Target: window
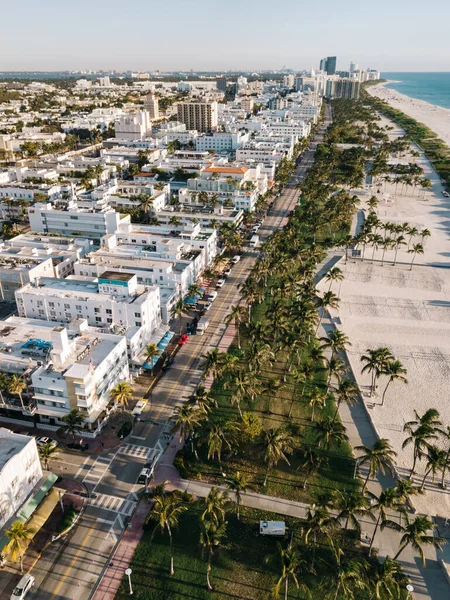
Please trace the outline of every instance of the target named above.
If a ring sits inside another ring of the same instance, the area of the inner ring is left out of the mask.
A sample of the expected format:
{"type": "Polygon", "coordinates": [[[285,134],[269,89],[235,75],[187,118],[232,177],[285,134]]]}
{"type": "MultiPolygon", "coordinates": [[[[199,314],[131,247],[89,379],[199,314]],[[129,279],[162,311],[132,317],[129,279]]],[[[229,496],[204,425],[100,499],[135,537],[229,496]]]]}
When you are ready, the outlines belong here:
{"type": "Polygon", "coordinates": [[[96,313],[100,313],[101,309],[99,307],[95,307],[97,308],[94,308],[94,312],[96,313]]]}
{"type": "Polygon", "coordinates": [[[54,302],[49,302],[48,305],[49,303],[49,307],[53,308],[55,306],[54,302]]]}
{"type": "Polygon", "coordinates": [[[71,214],[70,219],[73,220],[78,220],[78,216],[72,216],[71,214]]]}
{"type": "Polygon", "coordinates": [[[135,318],[136,317],[140,317],[141,316],[140,313],[134,313],[135,318]]]}
{"type": "Polygon", "coordinates": [[[112,318],[107,318],[107,323],[112,323],[112,318]]]}
{"type": "Polygon", "coordinates": [[[106,309],[106,313],[108,314],[112,314],[112,310],[110,309],[106,309]]]}
{"type": "Polygon", "coordinates": [[[82,309],[81,305],[77,305],[75,306],[76,310],[81,311],[82,309]]]}
{"type": "Polygon", "coordinates": [[[136,321],[135,324],[136,326],[140,326],[143,324],[139,321],[136,321]]]}
{"type": "Polygon", "coordinates": [[[96,319],[96,322],[100,322],[103,320],[101,319],[103,318],[99,317],[94,318],[96,319]]]}
{"type": "Polygon", "coordinates": [[[70,308],[70,304],[64,304],[64,307],[65,309],[69,309],[70,308]]]}

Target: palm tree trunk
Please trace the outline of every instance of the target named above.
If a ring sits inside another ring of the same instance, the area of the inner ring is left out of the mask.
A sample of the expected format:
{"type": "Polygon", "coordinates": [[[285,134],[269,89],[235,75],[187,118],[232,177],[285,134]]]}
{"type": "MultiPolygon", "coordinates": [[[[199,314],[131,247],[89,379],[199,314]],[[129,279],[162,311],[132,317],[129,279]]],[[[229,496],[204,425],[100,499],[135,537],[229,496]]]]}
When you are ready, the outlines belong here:
{"type": "Polygon", "coordinates": [[[421,490],[423,490],[425,483],[426,479],[431,471],[431,468],[426,471],[420,487],[421,490]]]}
{"type": "Polygon", "coordinates": [[[240,325],[238,321],[235,321],[235,327],[237,334],[237,341],[238,349],[241,349],[240,337],[240,333],[239,326],[240,325]]]}
{"type": "Polygon", "coordinates": [[[206,575],[207,581],[207,587],[208,591],[213,591],[213,588],[210,581],[210,576],[211,566],[210,561],[211,563],[211,552],[209,552],[208,555],[207,571],[206,575]]]}
{"type": "Polygon", "coordinates": [[[445,475],[450,456],[450,447],[449,449],[447,452],[447,453],[443,469],[442,470],[442,476],[441,483],[441,487],[445,489],[446,485],[445,484],[445,475]]]}
{"type": "Polygon", "coordinates": [[[381,513],[380,513],[378,518],[376,524],[373,534],[371,542],[369,548],[369,555],[370,557],[370,552],[372,548],[375,538],[381,517],[381,513]]]}
{"type": "Polygon", "coordinates": [[[20,400],[21,406],[23,411],[25,411],[25,407],[23,402],[22,393],[20,392],[18,393],[20,400]]]}
{"type": "Polygon", "coordinates": [[[382,398],[381,406],[383,406],[385,397],[385,395],[390,384],[392,380],[390,378],[385,388],[383,393],[382,398]]]}
{"type": "Polygon", "coordinates": [[[393,559],[394,561],[397,560],[400,555],[406,547],[406,545],[402,546],[401,546],[396,555],[395,555],[393,559]]]}
{"type": "Polygon", "coordinates": [[[339,582],[336,588],[336,592],[334,598],[334,600],[337,600],[339,593],[341,585],[341,583],[339,582]]]}
{"type": "Polygon", "coordinates": [[[170,575],[173,576],[174,574],[174,570],[173,551],[173,543],[171,529],[169,525],[167,525],[168,532],[169,536],[170,546],[170,575]]]}
{"type": "Polygon", "coordinates": [[[285,592],[284,596],[285,600],[288,600],[288,594],[289,580],[289,576],[286,575],[285,580],[285,592]]]}
{"type": "Polygon", "coordinates": [[[369,466],[369,469],[368,474],[363,485],[362,491],[363,493],[368,483],[368,481],[371,475],[371,470],[369,466]]]}
{"type": "Polygon", "coordinates": [[[414,261],[416,255],[414,253],[413,258],[411,262],[410,269],[408,270],[412,270],[413,265],[414,261]]]}
{"type": "Polygon", "coordinates": [[[268,465],[266,469],[265,479],[264,480],[263,485],[264,487],[268,484],[267,483],[269,471],[270,466],[268,465]]]}
{"type": "Polygon", "coordinates": [[[409,479],[411,479],[413,474],[415,473],[415,467],[417,459],[417,452],[415,448],[414,453],[414,455],[412,468],[411,472],[409,476],[409,479]]]}
{"type": "Polygon", "coordinates": [[[333,421],[335,421],[337,417],[342,400],[338,400],[338,401],[335,413],[333,417],[333,421]]]}
{"type": "Polygon", "coordinates": [[[316,533],[314,530],[313,539],[313,549],[312,554],[311,569],[313,572],[314,568],[316,551],[316,533]]]}
{"type": "Polygon", "coordinates": [[[21,575],[23,572],[23,556],[21,553],[19,556],[20,566],[21,575]]]}
{"type": "Polygon", "coordinates": [[[397,244],[396,248],[394,260],[393,265],[394,266],[396,265],[397,255],[399,247],[397,244]]]}

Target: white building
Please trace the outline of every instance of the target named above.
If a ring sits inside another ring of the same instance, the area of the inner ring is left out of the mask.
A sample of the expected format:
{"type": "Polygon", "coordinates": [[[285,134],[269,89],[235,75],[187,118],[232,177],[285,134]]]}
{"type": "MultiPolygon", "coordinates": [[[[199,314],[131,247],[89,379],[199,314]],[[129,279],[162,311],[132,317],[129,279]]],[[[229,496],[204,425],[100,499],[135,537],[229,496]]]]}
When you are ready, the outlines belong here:
{"type": "Polygon", "coordinates": [[[128,356],[132,362],[138,362],[152,334],[161,325],[161,314],[160,291],[158,287],[138,285],[135,274],[112,271],[104,271],[96,282],[90,279],[81,280],[69,278],[64,280],[53,278],[42,278],[38,285],[28,284],[15,293],[19,316],[36,319],[69,323],[74,320],[86,319],[89,325],[109,331],[122,331],[127,338],[128,356]]]}
{"type": "Polygon", "coordinates": [[[220,153],[225,153],[232,152],[236,150],[249,140],[249,133],[237,131],[237,132],[224,133],[220,132],[213,133],[200,136],[195,139],[195,145],[196,151],[200,151],[202,152],[211,150],[220,153]]]}
{"type": "Polygon", "coordinates": [[[141,140],[147,137],[151,132],[151,124],[150,113],[145,110],[132,114],[123,116],[116,120],[115,125],[115,137],[128,140],[141,140]]]}
{"type": "Polygon", "coordinates": [[[159,109],[159,99],[153,94],[149,94],[144,101],[144,110],[148,111],[151,120],[157,120],[160,118],[159,109]]]}
{"type": "Polygon", "coordinates": [[[8,429],[0,428],[0,530],[9,519],[20,509],[43,475],[35,439],[27,436],[14,433],[8,429]]]}

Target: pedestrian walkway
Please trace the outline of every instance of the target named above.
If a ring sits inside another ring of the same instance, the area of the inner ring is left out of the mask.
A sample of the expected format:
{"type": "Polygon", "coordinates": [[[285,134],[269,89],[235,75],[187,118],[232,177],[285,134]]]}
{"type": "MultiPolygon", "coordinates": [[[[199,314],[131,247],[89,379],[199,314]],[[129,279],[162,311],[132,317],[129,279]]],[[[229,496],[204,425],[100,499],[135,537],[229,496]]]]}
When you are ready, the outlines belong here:
{"type": "Polygon", "coordinates": [[[157,449],[144,446],[129,444],[128,443],[121,446],[118,451],[118,454],[122,454],[133,457],[139,458],[143,458],[146,460],[157,452],[157,449]]]}
{"type": "Polygon", "coordinates": [[[130,516],[133,512],[137,503],[136,501],[126,499],[115,496],[112,496],[104,494],[94,493],[89,500],[89,506],[92,507],[101,508],[121,515],[130,516]]]}

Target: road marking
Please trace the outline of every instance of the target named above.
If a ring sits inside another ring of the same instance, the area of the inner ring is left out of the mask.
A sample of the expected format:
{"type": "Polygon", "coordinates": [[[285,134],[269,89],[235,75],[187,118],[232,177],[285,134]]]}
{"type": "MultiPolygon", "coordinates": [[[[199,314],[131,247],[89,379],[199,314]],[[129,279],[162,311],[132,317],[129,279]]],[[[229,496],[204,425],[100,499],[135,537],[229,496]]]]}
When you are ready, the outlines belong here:
{"type": "Polygon", "coordinates": [[[64,573],[62,578],[56,587],[55,591],[54,591],[49,600],[54,600],[58,594],[67,576],[78,558],[78,557],[83,550],[92,532],[97,528],[95,524],[90,527],[88,532],[80,545],[71,562],[64,573]]]}
{"type": "Polygon", "coordinates": [[[130,444],[126,444],[119,447],[118,454],[142,458],[147,459],[151,453],[155,449],[150,447],[130,444]]]}

